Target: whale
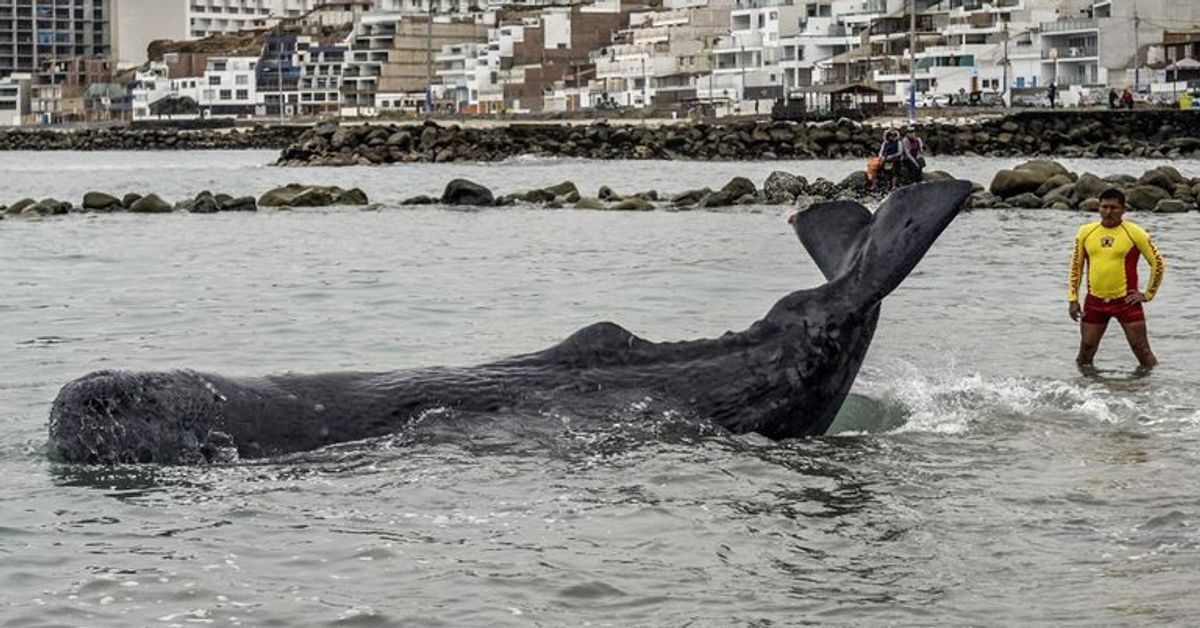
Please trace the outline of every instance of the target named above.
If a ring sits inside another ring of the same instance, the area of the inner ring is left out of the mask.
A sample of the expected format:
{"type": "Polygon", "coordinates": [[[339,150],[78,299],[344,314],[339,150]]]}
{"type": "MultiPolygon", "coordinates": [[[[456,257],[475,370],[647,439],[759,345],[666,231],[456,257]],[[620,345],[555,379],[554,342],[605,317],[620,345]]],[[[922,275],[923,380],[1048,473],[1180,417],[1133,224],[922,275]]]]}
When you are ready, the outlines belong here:
{"type": "Polygon", "coordinates": [[[953,180],[917,184],[897,189],[873,212],[853,201],[828,201],[788,215],[788,222],[826,280],[824,284],[791,292],[777,301],[764,316],[744,330],[698,340],[651,342],[610,321],[589,325],[548,349],[467,367],[429,367],[380,372],[344,372],[235,377],[184,369],[154,372],[107,370],[95,372],[66,383],[52,403],[48,424],[48,456],[64,463],[189,465],[275,457],[394,434],[438,412],[474,416],[506,411],[531,416],[554,409],[577,409],[581,416],[639,400],[736,434],[756,433],[777,440],[821,435],[829,428],[858,374],[879,321],[882,300],[902,283],[961,209],[972,188],[969,182],[953,180]]]}

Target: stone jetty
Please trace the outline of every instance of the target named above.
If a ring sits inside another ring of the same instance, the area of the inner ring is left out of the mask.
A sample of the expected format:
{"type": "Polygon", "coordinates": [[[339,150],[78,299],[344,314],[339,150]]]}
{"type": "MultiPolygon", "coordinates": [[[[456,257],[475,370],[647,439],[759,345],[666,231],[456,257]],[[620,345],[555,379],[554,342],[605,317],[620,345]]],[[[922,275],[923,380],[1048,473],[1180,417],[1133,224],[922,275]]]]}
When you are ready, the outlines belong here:
{"type": "MultiPolygon", "coordinates": [[[[431,206],[471,209],[506,207],[624,211],[758,210],[768,205],[804,208],[828,200],[852,200],[870,206],[879,202],[887,193],[873,188],[862,171],[853,172],[836,182],[819,177],[810,180],[801,174],[774,171],[760,184],[737,175],[720,187],[665,191],[653,190],[629,190],[601,185],[592,193],[567,180],[547,187],[503,193],[466,179],[452,179],[438,196],[420,195],[388,201],[381,206],[396,208],[431,206]]],[[[1124,174],[1101,177],[1091,173],[1076,173],[1053,160],[1035,159],[998,172],[987,187],[977,182],[966,206],[968,210],[1045,210],[1096,211],[1100,193],[1111,187],[1123,190],[1133,211],[1163,213],[1182,213],[1200,210],[1200,177],[1188,178],[1171,166],[1160,166],[1136,175],[1124,174]]],[[[171,204],[155,194],[127,194],[121,197],[100,192],[88,192],[78,205],[52,198],[18,200],[9,206],[0,205],[0,217],[39,217],[81,212],[169,213],[174,212],[207,213],[267,209],[341,206],[378,208],[363,190],[293,183],[270,190],[259,197],[204,192],[171,204]]],[[[954,179],[949,173],[927,170],[925,181],[954,179]]]]}
{"type": "Polygon", "coordinates": [[[0,204],[0,219],[15,217],[33,218],[78,213],[105,213],[122,212],[152,214],[183,212],[203,214],[240,211],[256,211],[262,208],[282,209],[339,206],[368,206],[370,202],[366,194],[359,188],[343,189],[336,186],[312,186],[294,183],[270,190],[257,199],[252,196],[240,196],[204,191],[193,197],[170,203],[154,193],[145,194],[129,193],[119,197],[104,192],[94,191],[86,193],[79,204],[50,198],[37,199],[27,198],[19,200],[8,206],[0,204]]]}
{"type": "MultiPolygon", "coordinates": [[[[726,124],[620,125],[603,122],[579,126],[552,124],[511,124],[476,129],[432,122],[420,124],[341,126],[331,122],[316,124],[284,150],[277,164],[289,166],[335,166],[422,162],[493,161],[524,155],[597,159],[769,160],[798,159],[861,158],[877,152],[883,128],[845,119],[819,124],[750,121],[726,124]]],[[[1200,113],[1165,110],[1135,111],[1022,112],[973,124],[920,124],[920,133],[931,155],[1082,157],[1184,157],[1200,155],[1200,113]]]]}
{"type": "Polygon", "coordinates": [[[288,126],[263,126],[244,129],[215,129],[139,128],[123,127],[63,130],[56,129],[22,128],[0,131],[0,151],[52,151],[64,150],[87,151],[138,150],[245,150],[250,149],[269,150],[283,149],[299,139],[308,127],[288,126]]]}

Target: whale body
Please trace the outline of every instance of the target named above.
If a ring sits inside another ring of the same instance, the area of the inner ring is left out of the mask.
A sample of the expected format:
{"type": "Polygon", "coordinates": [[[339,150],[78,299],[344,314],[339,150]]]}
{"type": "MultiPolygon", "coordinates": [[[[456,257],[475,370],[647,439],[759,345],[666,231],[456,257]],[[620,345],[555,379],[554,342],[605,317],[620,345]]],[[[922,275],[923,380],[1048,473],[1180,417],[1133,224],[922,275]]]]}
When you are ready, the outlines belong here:
{"type": "Polygon", "coordinates": [[[232,450],[239,459],[271,457],[395,433],[436,408],[465,413],[485,413],[513,409],[525,413],[565,407],[598,409],[642,398],[738,433],[756,432],[773,439],[819,435],[828,429],[847,395],[868,350],[880,313],[880,301],[903,281],[959,211],[972,186],[965,180],[910,185],[893,193],[873,214],[858,203],[839,201],[819,204],[788,218],[826,280],[824,285],[787,294],[747,330],[710,339],[659,343],[647,341],[613,323],[600,323],[584,328],[549,349],[476,366],[423,368],[377,373],[350,372],[237,378],[185,370],[162,372],[99,371],[67,383],[53,402],[49,420],[49,454],[58,461],[93,464],[151,463],[192,464],[219,461],[232,450]]]}

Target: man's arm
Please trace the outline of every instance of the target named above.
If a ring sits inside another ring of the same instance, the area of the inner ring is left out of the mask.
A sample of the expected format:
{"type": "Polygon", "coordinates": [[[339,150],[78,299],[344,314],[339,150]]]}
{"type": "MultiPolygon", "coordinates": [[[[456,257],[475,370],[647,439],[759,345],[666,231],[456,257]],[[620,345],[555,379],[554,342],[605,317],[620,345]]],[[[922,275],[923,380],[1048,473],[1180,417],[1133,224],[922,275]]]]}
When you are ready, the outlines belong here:
{"type": "Polygon", "coordinates": [[[1072,320],[1078,321],[1080,317],[1079,295],[1078,291],[1082,276],[1085,258],[1083,240],[1077,233],[1070,261],[1068,285],[1069,315],[1072,320]]]}
{"type": "Polygon", "coordinates": [[[1140,231],[1139,236],[1135,243],[1142,255],[1149,265],[1151,273],[1149,281],[1142,295],[1142,301],[1151,301],[1161,286],[1165,272],[1165,260],[1149,234],[1144,231],[1140,231]]]}

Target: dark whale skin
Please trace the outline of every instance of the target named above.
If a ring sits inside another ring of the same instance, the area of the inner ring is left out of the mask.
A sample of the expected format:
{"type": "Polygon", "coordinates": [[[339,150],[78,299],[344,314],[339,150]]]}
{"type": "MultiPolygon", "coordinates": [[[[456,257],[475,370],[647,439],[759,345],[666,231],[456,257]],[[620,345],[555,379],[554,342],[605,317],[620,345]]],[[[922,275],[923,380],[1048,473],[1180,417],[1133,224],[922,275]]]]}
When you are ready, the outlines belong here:
{"type": "Polygon", "coordinates": [[[276,456],[398,432],[432,410],[445,409],[467,413],[506,410],[533,412],[569,405],[588,412],[639,398],[712,422],[734,433],[756,432],[774,439],[819,435],[829,429],[861,366],[880,316],[880,301],[903,281],[958,212],[972,188],[969,182],[950,181],[902,187],[873,214],[856,203],[842,201],[817,205],[788,219],[828,281],[824,285],[787,294],[746,330],[710,339],[665,343],[649,342],[612,323],[592,324],[547,350],[471,367],[435,367],[376,373],[349,372],[237,378],[185,370],[162,372],[98,371],[65,384],[52,405],[49,422],[49,454],[56,461],[91,464],[196,464],[221,460],[233,452],[242,459],[276,456]]]}

